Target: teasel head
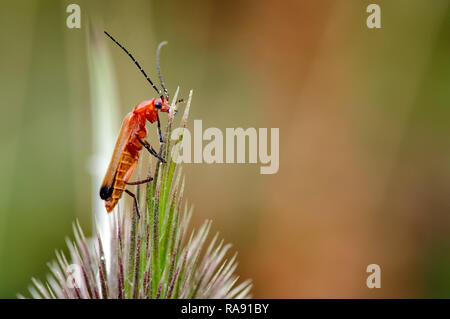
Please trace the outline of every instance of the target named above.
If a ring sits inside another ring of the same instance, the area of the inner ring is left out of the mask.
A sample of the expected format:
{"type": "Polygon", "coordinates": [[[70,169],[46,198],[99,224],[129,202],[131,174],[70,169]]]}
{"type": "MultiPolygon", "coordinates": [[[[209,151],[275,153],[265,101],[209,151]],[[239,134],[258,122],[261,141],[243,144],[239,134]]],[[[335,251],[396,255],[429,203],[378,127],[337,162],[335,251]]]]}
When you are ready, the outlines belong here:
{"type": "MultiPolygon", "coordinates": [[[[252,285],[249,279],[238,284],[239,277],[234,273],[237,267],[236,254],[229,256],[231,245],[223,242],[217,234],[208,240],[212,222],[207,219],[198,230],[189,233],[189,225],[193,210],[183,200],[185,184],[181,165],[177,164],[176,158],[179,154],[182,138],[182,134],[171,149],[170,137],[172,125],[177,106],[173,103],[164,137],[165,143],[161,145],[160,154],[166,159],[167,163],[156,162],[153,181],[137,189],[141,215],[139,219],[131,201],[122,201],[112,215],[109,225],[109,253],[105,254],[105,245],[98,229],[94,227],[94,235],[87,239],[78,221],[73,224],[74,236],[72,240],[67,239],[68,257],[61,251],[56,251],[56,259],[49,264],[50,272],[44,283],[34,278],[29,290],[32,298],[116,299],[151,298],[249,298],[252,285]]],[[[186,127],[192,96],[191,90],[181,122],[182,129],[186,127]]],[[[178,90],[174,94],[173,100],[177,102],[178,90]]]]}

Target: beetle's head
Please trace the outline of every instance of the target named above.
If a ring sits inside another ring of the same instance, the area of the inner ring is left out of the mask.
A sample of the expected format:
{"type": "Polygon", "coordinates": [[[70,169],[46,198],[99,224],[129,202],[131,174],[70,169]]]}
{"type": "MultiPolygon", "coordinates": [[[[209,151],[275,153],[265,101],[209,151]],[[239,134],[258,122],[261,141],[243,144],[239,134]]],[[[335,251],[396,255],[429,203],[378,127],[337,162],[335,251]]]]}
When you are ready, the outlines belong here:
{"type": "Polygon", "coordinates": [[[168,112],[170,108],[170,105],[166,99],[165,99],[158,98],[154,100],[154,108],[157,110],[164,112],[168,112]]]}

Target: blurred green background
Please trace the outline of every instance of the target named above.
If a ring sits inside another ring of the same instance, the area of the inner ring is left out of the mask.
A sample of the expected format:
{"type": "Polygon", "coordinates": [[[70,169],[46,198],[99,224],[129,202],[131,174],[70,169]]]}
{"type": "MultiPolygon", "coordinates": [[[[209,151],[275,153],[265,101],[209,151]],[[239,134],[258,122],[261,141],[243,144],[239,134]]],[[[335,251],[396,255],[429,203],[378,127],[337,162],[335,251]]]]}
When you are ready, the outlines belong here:
{"type": "MultiPolygon", "coordinates": [[[[259,175],[259,164],[185,165],[187,199],[195,205],[194,225],[207,218],[213,219],[213,231],[218,231],[239,253],[241,277],[254,279],[254,296],[264,298],[333,297],[450,297],[450,21],[449,0],[352,1],[341,0],[191,1],[22,1],[2,0],[0,7],[0,88],[0,150],[0,297],[15,297],[18,292],[25,292],[32,276],[43,278],[47,272],[46,263],[54,258],[54,249],[64,249],[64,238],[71,235],[71,224],[77,217],[89,235],[92,222],[92,201],[100,200],[92,190],[92,180],[88,168],[93,149],[87,42],[89,23],[114,35],[132,52],[155,80],[155,48],[160,41],[167,40],[170,44],[162,50],[161,65],[170,92],[180,85],[183,98],[194,88],[194,96],[190,119],[203,119],[203,127],[280,127],[280,171],[274,175],[259,175]],[[382,30],[371,30],[366,27],[366,8],[371,2],[381,5],[382,30]],[[367,289],[365,268],[372,263],[380,264],[382,270],[381,289],[367,289]],[[82,29],[68,29],[66,8],[71,2],[81,6],[82,29]]],[[[155,96],[154,92],[123,53],[109,42],[105,42],[112,58],[118,90],[122,117],[141,101],[155,96]]]]}

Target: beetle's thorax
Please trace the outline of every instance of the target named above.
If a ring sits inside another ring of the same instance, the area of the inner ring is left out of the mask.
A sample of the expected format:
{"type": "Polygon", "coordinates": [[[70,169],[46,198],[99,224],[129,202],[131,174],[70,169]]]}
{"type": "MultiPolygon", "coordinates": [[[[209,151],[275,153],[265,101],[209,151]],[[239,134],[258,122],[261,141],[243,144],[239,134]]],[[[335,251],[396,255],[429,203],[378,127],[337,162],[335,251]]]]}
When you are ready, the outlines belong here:
{"type": "Polygon", "coordinates": [[[136,106],[133,111],[134,114],[139,116],[140,117],[145,117],[148,121],[152,123],[156,121],[157,119],[157,113],[159,111],[155,108],[154,104],[156,99],[150,99],[152,100],[147,100],[142,102],[137,105],[136,106]]]}
{"type": "Polygon", "coordinates": [[[169,112],[170,106],[169,102],[165,99],[157,98],[152,98],[154,99],[144,101],[140,103],[134,108],[133,113],[139,116],[144,116],[148,121],[152,123],[156,121],[158,116],[158,111],[165,112],[169,112]]]}

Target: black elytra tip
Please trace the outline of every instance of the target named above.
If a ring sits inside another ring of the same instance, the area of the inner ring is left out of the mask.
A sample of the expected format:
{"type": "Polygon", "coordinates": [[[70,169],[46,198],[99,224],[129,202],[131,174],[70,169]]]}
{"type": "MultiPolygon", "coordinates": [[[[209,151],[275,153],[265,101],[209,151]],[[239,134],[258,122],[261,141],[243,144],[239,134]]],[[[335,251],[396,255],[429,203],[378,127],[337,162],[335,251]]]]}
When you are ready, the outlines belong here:
{"type": "Polygon", "coordinates": [[[112,187],[104,186],[100,188],[100,197],[102,200],[106,200],[110,198],[111,197],[113,192],[113,188],[112,187]]]}

